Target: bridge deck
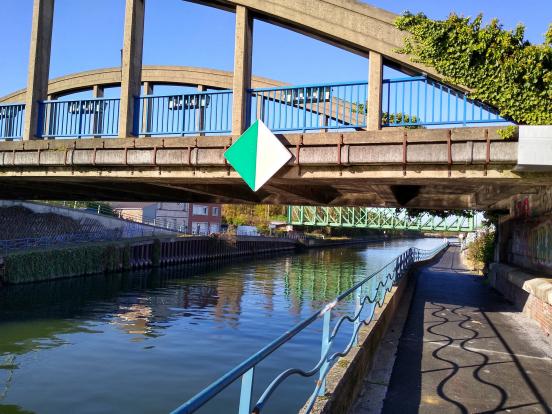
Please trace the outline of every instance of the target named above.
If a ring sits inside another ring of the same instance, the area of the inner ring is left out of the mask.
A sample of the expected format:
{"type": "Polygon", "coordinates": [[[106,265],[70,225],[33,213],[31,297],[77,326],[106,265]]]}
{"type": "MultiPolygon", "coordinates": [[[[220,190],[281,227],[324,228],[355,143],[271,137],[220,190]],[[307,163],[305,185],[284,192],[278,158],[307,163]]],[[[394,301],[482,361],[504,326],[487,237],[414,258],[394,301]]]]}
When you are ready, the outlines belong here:
{"type": "Polygon", "coordinates": [[[389,383],[383,405],[383,413],[405,413],[500,412],[504,411],[552,413],[552,346],[533,322],[518,313],[510,304],[484,284],[480,278],[470,273],[461,265],[457,247],[446,253],[437,264],[423,270],[417,281],[411,307],[398,346],[397,355],[390,378],[370,378],[365,384],[365,391],[354,411],[355,414],[379,412],[378,402],[374,401],[383,384],[389,383]]]}

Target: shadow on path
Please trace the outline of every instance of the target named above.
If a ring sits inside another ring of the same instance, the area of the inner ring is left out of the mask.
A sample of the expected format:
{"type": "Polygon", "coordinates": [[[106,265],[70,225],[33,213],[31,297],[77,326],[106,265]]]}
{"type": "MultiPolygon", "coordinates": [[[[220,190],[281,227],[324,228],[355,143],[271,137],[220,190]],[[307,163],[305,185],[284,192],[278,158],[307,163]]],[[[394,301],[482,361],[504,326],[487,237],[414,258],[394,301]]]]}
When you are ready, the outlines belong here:
{"type": "Polygon", "coordinates": [[[458,248],[452,247],[436,264],[423,270],[418,277],[410,311],[399,343],[397,355],[383,407],[383,413],[497,413],[501,412],[552,413],[552,350],[549,343],[533,322],[522,316],[498,294],[482,283],[482,278],[471,274],[460,264],[458,248]]]}

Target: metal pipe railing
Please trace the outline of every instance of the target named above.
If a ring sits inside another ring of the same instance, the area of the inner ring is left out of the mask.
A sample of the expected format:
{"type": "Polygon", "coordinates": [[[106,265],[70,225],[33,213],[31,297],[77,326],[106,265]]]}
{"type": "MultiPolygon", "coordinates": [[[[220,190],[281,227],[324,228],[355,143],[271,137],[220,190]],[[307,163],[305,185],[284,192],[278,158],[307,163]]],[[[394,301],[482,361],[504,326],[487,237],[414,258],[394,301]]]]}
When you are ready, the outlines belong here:
{"type": "Polygon", "coordinates": [[[308,401],[305,413],[310,412],[317,397],[325,393],[325,380],[329,371],[338,358],[346,355],[357,342],[361,326],[369,324],[374,316],[376,306],[383,306],[387,294],[392,288],[408,271],[411,265],[415,262],[432,258],[448,247],[448,241],[432,250],[425,250],[410,248],[377,271],[357,283],[349,289],[337,296],[335,300],[329,303],[306,319],[296,325],[224,375],[172,412],[172,414],[186,414],[193,413],[203,406],[234,382],[241,380],[240,400],[238,410],[238,414],[260,413],[263,409],[273,393],[286,379],[294,375],[305,377],[311,377],[318,374],[319,379],[308,401]],[[307,371],[296,368],[287,369],[281,372],[266,388],[253,406],[252,397],[254,382],[254,374],[256,366],[320,318],[323,318],[321,357],[312,369],[307,371]],[[344,315],[336,321],[331,329],[331,314],[336,305],[354,293],[355,309],[353,316],[344,315]],[[332,352],[332,347],[341,327],[346,321],[353,324],[353,332],[344,350],[332,352]],[[370,282],[377,285],[368,289],[370,282]]]}
{"type": "Polygon", "coordinates": [[[135,131],[140,136],[171,135],[182,136],[192,134],[221,134],[230,133],[231,129],[232,91],[228,90],[212,91],[175,95],[149,95],[137,97],[137,117],[135,117],[135,131]]]}
{"type": "Polygon", "coordinates": [[[0,140],[6,140],[21,139],[23,134],[24,115],[25,109],[25,104],[0,104],[0,140]]]}
{"type": "Polygon", "coordinates": [[[497,123],[504,123],[509,122],[500,116],[497,110],[476,100],[469,99],[465,93],[445,85],[439,83],[424,76],[416,76],[383,80],[382,103],[382,125],[390,127],[397,126],[411,126],[465,125],[472,124],[497,123]]]}
{"type": "Polygon", "coordinates": [[[39,129],[37,135],[44,138],[66,138],[73,137],[77,138],[88,137],[106,137],[117,136],[118,132],[119,114],[120,99],[106,98],[93,98],[95,99],[77,100],[53,100],[40,102],[39,119],[39,129]]]}
{"type": "Polygon", "coordinates": [[[269,88],[257,88],[249,90],[250,104],[250,120],[260,119],[273,131],[295,131],[349,129],[354,130],[366,127],[366,105],[368,94],[368,84],[366,81],[348,82],[269,88]]]}

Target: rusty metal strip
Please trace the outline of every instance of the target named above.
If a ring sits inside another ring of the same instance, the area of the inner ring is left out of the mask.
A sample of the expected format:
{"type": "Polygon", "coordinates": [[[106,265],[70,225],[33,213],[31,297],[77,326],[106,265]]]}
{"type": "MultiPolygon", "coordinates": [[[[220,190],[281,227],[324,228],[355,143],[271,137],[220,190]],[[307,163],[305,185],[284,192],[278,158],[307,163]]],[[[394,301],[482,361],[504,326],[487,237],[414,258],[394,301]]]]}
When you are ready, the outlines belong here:
{"type": "Polygon", "coordinates": [[[128,153],[129,147],[127,146],[125,146],[125,155],[124,159],[125,165],[126,166],[130,165],[128,163],[128,153]]]}
{"type": "Polygon", "coordinates": [[[300,154],[300,149],[303,144],[303,133],[302,135],[301,133],[299,142],[296,144],[296,148],[295,163],[298,167],[298,176],[302,175],[301,174],[300,154]]]}
{"type": "Polygon", "coordinates": [[[406,129],[403,133],[403,143],[402,147],[403,153],[402,161],[403,167],[403,176],[406,176],[407,170],[407,132],[406,129]]]}
{"type": "Polygon", "coordinates": [[[37,166],[40,166],[41,162],[41,149],[39,148],[37,149],[38,157],[37,162],[37,166]]]}
{"type": "Polygon", "coordinates": [[[154,151],[153,164],[154,166],[158,166],[157,163],[157,155],[158,147],[156,146],[155,145],[153,149],[154,151]]]}
{"type": "Polygon", "coordinates": [[[452,131],[450,128],[447,132],[447,143],[448,163],[448,177],[451,177],[451,173],[453,161],[452,156],[452,131]]]}
{"type": "Polygon", "coordinates": [[[487,176],[488,172],[488,167],[490,163],[490,141],[488,129],[485,129],[486,150],[486,157],[484,169],[484,176],[487,176]]]}
{"type": "Polygon", "coordinates": [[[96,166],[96,159],[97,151],[97,147],[94,147],[93,158],[93,166],[96,166]]]}

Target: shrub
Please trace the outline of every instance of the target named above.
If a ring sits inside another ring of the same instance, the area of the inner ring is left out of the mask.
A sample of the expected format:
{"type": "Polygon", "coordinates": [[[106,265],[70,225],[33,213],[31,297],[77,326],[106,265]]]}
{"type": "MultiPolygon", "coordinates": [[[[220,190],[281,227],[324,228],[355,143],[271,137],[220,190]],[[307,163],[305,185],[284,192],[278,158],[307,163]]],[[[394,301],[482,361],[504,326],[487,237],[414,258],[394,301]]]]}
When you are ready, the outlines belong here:
{"type": "Polygon", "coordinates": [[[488,266],[493,259],[494,251],[495,231],[489,231],[476,238],[477,239],[467,246],[467,258],[479,267],[484,268],[488,266]]]}

